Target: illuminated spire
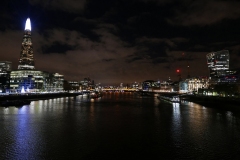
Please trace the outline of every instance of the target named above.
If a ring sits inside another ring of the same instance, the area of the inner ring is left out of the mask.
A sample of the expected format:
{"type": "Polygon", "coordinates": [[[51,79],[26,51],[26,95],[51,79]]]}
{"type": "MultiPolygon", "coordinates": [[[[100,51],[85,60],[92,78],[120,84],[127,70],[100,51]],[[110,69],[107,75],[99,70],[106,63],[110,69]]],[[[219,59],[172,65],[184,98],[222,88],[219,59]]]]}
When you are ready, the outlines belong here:
{"type": "Polygon", "coordinates": [[[30,18],[27,18],[25,26],[25,30],[30,30],[31,32],[31,25],[30,18]]]}

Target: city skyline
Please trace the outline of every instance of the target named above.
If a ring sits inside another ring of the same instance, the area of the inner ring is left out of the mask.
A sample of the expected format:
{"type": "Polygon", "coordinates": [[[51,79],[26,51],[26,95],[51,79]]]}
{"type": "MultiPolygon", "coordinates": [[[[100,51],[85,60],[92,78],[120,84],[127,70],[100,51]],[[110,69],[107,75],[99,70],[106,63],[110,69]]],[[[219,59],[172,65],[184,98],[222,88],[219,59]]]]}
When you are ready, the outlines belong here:
{"type": "Polygon", "coordinates": [[[188,72],[187,66],[190,66],[189,72],[190,76],[209,76],[206,57],[207,53],[223,50],[229,50],[230,60],[229,68],[240,68],[240,48],[238,36],[240,24],[240,12],[238,9],[240,2],[234,1],[188,1],[180,2],[176,1],[154,0],[147,1],[143,0],[135,1],[98,1],[92,0],[87,2],[84,0],[76,2],[59,0],[58,3],[52,2],[45,2],[29,0],[24,2],[13,1],[4,3],[1,7],[0,16],[4,23],[0,24],[0,44],[1,50],[0,61],[12,61],[13,69],[17,69],[21,48],[21,44],[26,20],[29,16],[32,22],[31,35],[33,46],[35,69],[63,74],[66,80],[81,80],[86,77],[89,77],[97,83],[107,84],[112,83],[116,84],[123,83],[141,82],[148,79],[157,80],[167,80],[169,77],[174,80],[178,80],[178,76],[175,70],[180,69],[182,78],[187,78],[188,72]]]}

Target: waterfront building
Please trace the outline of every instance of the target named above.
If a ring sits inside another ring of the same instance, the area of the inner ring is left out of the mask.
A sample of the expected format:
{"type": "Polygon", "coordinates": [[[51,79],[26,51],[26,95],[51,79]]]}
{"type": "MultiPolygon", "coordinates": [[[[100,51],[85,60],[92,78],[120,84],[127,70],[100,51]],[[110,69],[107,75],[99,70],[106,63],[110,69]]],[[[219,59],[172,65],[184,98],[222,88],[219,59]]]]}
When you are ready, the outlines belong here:
{"type": "Polygon", "coordinates": [[[194,91],[198,91],[198,89],[203,88],[208,88],[209,84],[209,79],[206,77],[194,77],[196,78],[191,78],[187,80],[188,86],[188,91],[190,92],[194,91]]]}
{"type": "Polygon", "coordinates": [[[185,93],[188,92],[198,92],[199,88],[200,89],[206,88],[205,89],[209,87],[209,79],[206,77],[192,77],[180,82],[179,85],[179,92],[185,93]]]}
{"type": "Polygon", "coordinates": [[[158,81],[151,80],[147,80],[143,82],[142,85],[142,90],[145,91],[151,91],[160,90],[160,82],[158,81]]]}
{"type": "Polygon", "coordinates": [[[36,92],[43,91],[45,88],[44,84],[46,76],[47,77],[49,77],[49,74],[46,72],[39,71],[33,70],[17,70],[11,72],[10,86],[11,92],[20,92],[23,90],[26,92],[36,92]]]}
{"type": "Polygon", "coordinates": [[[60,92],[64,91],[64,76],[59,74],[60,73],[52,73],[44,72],[45,74],[44,78],[43,76],[44,80],[44,85],[43,83],[44,87],[43,87],[44,89],[43,90],[47,92],[60,92]]]}
{"type": "Polygon", "coordinates": [[[76,91],[80,90],[80,85],[78,81],[68,81],[69,86],[70,90],[75,90],[76,91]]]}
{"type": "Polygon", "coordinates": [[[226,74],[227,75],[219,77],[217,80],[210,82],[213,84],[228,83],[238,83],[239,81],[240,74],[239,70],[228,70],[227,69],[226,74]]]}
{"type": "Polygon", "coordinates": [[[58,73],[54,73],[52,77],[53,78],[52,82],[53,86],[52,90],[56,92],[62,92],[64,89],[64,75],[62,75],[58,73]]]}
{"type": "Polygon", "coordinates": [[[137,89],[135,90],[139,89],[139,85],[140,86],[138,82],[135,82],[131,84],[131,88],[133,89],[137,89]]]}
{"type": "Polygon", "coordinates": [[[23,90],[26,92],[61,92],[64,90],[63,83],[64,80],[64,76],[57,73],[50,73],[45,71],[27,70],[17,70],[11,72],[10,86],[11,92],[20,92],[23,90]]]}
{"type": "Polygon", "coordinates": [[[220,77],[224,76],[228,73],[225,71],[229,70],[229,51],[227,50],[223,50],[221,51],[213,52],[209,53],[206,55],[208,67],[209,69],[209,75],[210,79],[216,79],[220,77]]]}
{"type": "Polygon", "coordinates": [[[172,83],[168,83],[167,81],[162,81],[160,84],[160,92],[172,92],[173,90],[173,88],[172,83]]]}
{"type": "Polygon", "coordinates": [[[188,91],[188,84],[186,80],[182,81],[180,81],[179,84],[179,92],[182,93],[187,93],[188,91]]]}
{"type": "Polygon", "coordinates": [[[80,90],[91,90],[95,88],[95,85],[93,80],[92,80],[88,77],[89,78],[84,78],[84,80],[82,81],[80,81],[80,90]]]}
{"type": "Polygon", "coordinates": [[[223,50],[221,51],[208,53],[206,57],[207,57],[208,66],[209,70],[209,85],[210,85],[212,89],[214,85],[221,84],[230,84],[235,83],[239,84],[239,77],[240,79],[239,73],[239,69],[232,70],[232,68],[230,71],[229,60],[229,51],[227,50],[223,50]]]}
{"type": "Polygon", "coordinates": [[[178,92],[179,90],[179,81],[175,81],[175,82],[171,80],[170,76],[169,79],[165,81],[161,81],[160,86],[160,92],[178,92]]]}
{"type": "Polygon", "coordinates": [[[225,75],[227,76],[220,77],[217,82],[217,84],[222,83],[237,83],[239,79],[239,76],[237,75],[225,75]]]}
{"type": "Polygon", "coordinates": [[[103,87],[102,89],[101,83],[96,83],[94,87],[96,91],[102,91],[103,87]]]}
{"type": "Polygon", "coordinates": [[[12,69],[12,62],[6,61],[0,61],[0,93],[2,93],[9,92],[10,86],[10,73],[12,69]]]}

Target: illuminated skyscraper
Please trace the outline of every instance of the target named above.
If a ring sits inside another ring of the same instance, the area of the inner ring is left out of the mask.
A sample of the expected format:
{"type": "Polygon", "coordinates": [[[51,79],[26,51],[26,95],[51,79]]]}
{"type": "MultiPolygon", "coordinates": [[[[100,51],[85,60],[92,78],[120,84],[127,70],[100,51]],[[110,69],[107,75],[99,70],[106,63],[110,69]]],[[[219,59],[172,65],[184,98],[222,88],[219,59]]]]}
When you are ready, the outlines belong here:
{"type": "Polygon", "coordinates": [[[20,56],[18,68],[20,70],[31,70],[35,69],[34,65],[33,50],[31,36],[31,24],[30,19],[29,17],[26,21],[24,34],[22,44],[20,56]]]}
{"type": "Polygon", "coordinates": [[[24,91],[24,93],[29,92],[33,92],[52,91],[63,91],[63,86],[64,76],[59,74],[53,74],[48,72],[35,70],[33,55],[33,50],[31,38],[31,26],[30,19],[28,18],[25,25],[25,29],[22,44],[21,52],[19,61],[18,70],[11,71],[10,76],[10,92],[20,92],[24,91]]]}
{"type": "Polygon", "coordinates": [[[216,78],[224,76],[227,74],[226,71],[229,70],[229,51],[227,50],[223,50],[221,51],[208,53],[206,56],[209,70],[210,72],[210,77],[212,78],[216,78]]]}

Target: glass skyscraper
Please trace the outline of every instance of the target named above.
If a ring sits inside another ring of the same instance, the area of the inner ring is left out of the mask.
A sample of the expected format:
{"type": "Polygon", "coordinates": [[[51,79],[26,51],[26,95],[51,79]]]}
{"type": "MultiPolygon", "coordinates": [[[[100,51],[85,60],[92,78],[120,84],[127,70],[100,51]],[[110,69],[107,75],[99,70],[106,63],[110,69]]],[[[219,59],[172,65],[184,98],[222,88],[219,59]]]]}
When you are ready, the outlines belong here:
{"type": "Polygon", "coordinates": [[[20,56],[18,68],[20,70],[31,70],[35,69],[34,65],[33,50],[31,36],[31,24],[30,19],[29,17],[26,21],[24,34],[22,44],[20,56]]]}
{"type": "Polygon", "coordinates": [[[218,78],[226,75],[227,70],[229,70],[229,51],[227,50],[223,50],[221,51],[213,52],[209,53],[206,55],[208,67],[209,68],[210,78],[218,78]]]}

